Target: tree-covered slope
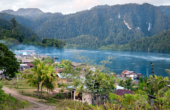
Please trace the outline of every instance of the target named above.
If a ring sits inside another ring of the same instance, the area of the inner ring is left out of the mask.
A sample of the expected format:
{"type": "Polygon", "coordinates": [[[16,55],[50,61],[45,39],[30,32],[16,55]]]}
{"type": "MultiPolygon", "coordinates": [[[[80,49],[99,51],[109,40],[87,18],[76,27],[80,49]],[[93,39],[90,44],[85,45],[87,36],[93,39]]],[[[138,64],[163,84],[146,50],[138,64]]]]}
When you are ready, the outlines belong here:
{"type": "MultiPolygon", "coordinates": [[[[18,27],[21,33],[27,38],[29,38],[33,35],[37,36],[37,34],[32,30],[31,29],[24,26],[20,24],[18,24],[18,27]]],[[[0,30],[3,28],[6,29],[11,30],[12,26],[11,28],[11,23],[9,19],[9,21],[2,18],[0,18],[0,25],[1,29],[0,30]]]]}
{"type": "Polygon", "coordinates": [[[108,44],[125,44],[134,39],[139,39],[147,36],[151,36],[160,32],[164,30],[166,30],[170,28],[170,21],[169,16],[166,15],[157,7],[147,4],[140,5],[136,4],[128,4],[126,5],[104,6],[99,6],[95,7],[90,10],[88,10],[69,15],[65,15],[60,18],[49,20],[47,20],[35,29],[38,35],[42,37],[42,38],[47,37],[61,39],[69,39],[82,35],[88,35],[93,36],[98,38],[99,40],[103,45],[108,44]]]}
{"type": "Polygon", "coordinates": [[[23,25],[24,26],[31,28],[32,21],[30,19],[20,16],[10,14],[4,13],[0,13],[0,18],[10,21],[12,18],[15,18],[18,23],[23,25]]]}
{"type": "Polygon", "coordinates": [[[75,38],[67,39],[63,40],[67,43],[67,48],[75,48],[73,47],[80,48],[85,48],[92,49],[99,48],[101,45],[99,39],[97,37],[86,35],[82,35],[75,38]]]}
{"type": "MultiPolygon", "coordinates": [[[[159,33],[160,32],[170,29],[170,17],[164,12],[162,8],[145,3],[141,5],[137,4],[133,4],[117,5],[109,6],[105,5],[93,7],[92,9],[79,12],[72,14],[64,15],[60,13],[44,13],[35,17],[31,18],[24,16],[24,17],[6,14],[1,12],[0,17],[8,20],[15,16],[16,19],[19,23],[32,29],[42,38],[48,37],[49,38],[63,39],[68,41],[68,44],[72,44],[73,39],[75,40],[74,42],[79,45],[78,43],[87,41],[86,38],[82,38],[83,37],[91,36],[91,40],[93,40],[93,37],[97,38],[100,45],[121,45],[129,43],[130,41],[140,39],[149,36],[149,37],[159,33]],[[80,38],[82,39],[76,37],[83,35],[85,35],[80,38]]],[[[96,47],[96,44],[89,42],[91,47],[96,47]]],[[[84,43],[80,45],[84,46],[84,43]]]]}
{"type": "Polygon", "coordinates": [[[63,48],[64,45],[65,47],[65,42],[61,41],[61,40],[45,38],[46,39],[41,39],[37,36],[35,32],[28,28],[17,23],[17,22],[14,17],[9,21],[5,20],[1,18],[0,19],[0,40],[7,44],[9,48],[16,48],[14,47],[21,43],[23,44],[43,46],[46,47],[50,47],[63,48]]]}
{"type": "Polygon", "coordinates": [[[127,44],[121,45],[117,45],[113,44],[105,46],[103,46],[99,49],[106,50],[104,49],[111,50],[120,50],[133,51],[148,52],[155,52],[170,53],[170,30],[165,30],[167,31],[162,32],[151,37],[146,37],[138,40],[134,40],[127,44]]]}
{"type": "Polygon", "coordinates": [[[170,53],[170,30],[166,30],[168,31],[165,31],[151,37],[144,38],[140,40],[134,41],[129,43],[129,50],[134,51],[142,51],[149,52],[147,51],[152,52],[163,52],[170,53]]]}
{"type": "Polygon", "coordinates": [[[160,6],[159,8],[166,14],[170,16],[170,6],[160,6]]]}

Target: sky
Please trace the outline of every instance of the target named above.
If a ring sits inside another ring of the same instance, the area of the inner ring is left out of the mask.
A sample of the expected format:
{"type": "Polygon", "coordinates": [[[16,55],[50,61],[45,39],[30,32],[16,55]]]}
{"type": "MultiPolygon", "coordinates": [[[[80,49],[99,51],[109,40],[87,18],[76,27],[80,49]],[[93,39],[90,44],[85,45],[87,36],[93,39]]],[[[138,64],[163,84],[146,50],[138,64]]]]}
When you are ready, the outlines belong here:
{"type": "Polygon", "coordinates": [[[149,3],[157,6],[162,5],[170,5],[170,0],[0,0],[0,11],[8,9],[11,9],[15,11],[19,9],[20,8],[38,8],[45,12],[52,12],[52,13],[56,12],[60,12],[64,14],[74,13],[79,11],[86,10],[98,5],[106,5],[104,4],[110,5],[123,4],[132,3],[136,3],[140,4],[145,3],[149,3]]]}

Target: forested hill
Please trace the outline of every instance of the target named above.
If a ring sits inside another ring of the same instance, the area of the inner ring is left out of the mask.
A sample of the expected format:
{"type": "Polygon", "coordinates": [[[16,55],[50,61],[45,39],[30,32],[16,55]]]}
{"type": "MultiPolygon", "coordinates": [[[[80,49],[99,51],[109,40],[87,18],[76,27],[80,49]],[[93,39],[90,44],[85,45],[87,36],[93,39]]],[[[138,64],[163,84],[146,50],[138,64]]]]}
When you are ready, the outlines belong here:
{"type": "Polygon", "coordinates": [[[170,6],[161,6],[159,7],[165,14],[170,16],[170,6]]]}
{"type": "MultiPolygon", "coordinates": [[[[60,13],[45,13],[40,10],[34,9],[36,13],[41,13],[38,16],[30,18],[31,17],[25,17],[29,15],[23,15],[21,12],[19,16],[7,14],[8,12],[0,14],[0,18],[8,19],[8,20],[15,16],[17,21],[25,26],[29,27],[35,31],[42,39],[46,37],[51,38],[63,39],[69,44],[74,44],[80,47],[95,48],[99,48],[100,46],[113,44],[116,45],[121,45],[129,43],[130,41],[140,39],[149,36],[149,37],[159,33],[160,32],[170,29],[170,17],[167,13],[169,9],[165,7],[158,7],[145,3],[141,5],[137,4],[114,5],[114,6],[103,5],[94,7],[89,10],[82,11],[72,14],[64,15],[60,13]],[[91,44],[92,39],[96,39],[97,45],[93,41],[91,44]]],[[[33,11],[28,10],[24,9],[28,12],[32,12],[30,15],[34,16],[33,11]]],[[[15,14],[22,11],[17,11],[15,14]]],[[[11,10],[11,14],[14,12],[11,10]]]]}
{"type": "MultiPolygon", "coordinates": [[[[18,27],[21,33],[22,34],[27,38],[29,38],[34,35],[37,36],[37,34],[29,28],[26,27],[20,24],[18,24],[18,27]]],[[[10,30],[11,28],[11,22],[7,20],[0,18],[0,26],[1,30],[2,28],[10,30]]]]}
{"type": "Polygon", "coordinates": [[[129,50],[133,51],[137,51],[152,52],[163,52],[170,53],[170,30],[166,30],[168,31],[165,31],[151,37],[144,38],[140,40],[134,41],[129,43],[129,50]]]}
{"type": "Polygon", "coordinates": [[[133,51],[144,52],[157,52],[166,53],[170,53],[170,30],[166,30],[168,31],[165,31],[151,37],[148,37],[140,39],[135,41],[135,40],[130,42],[130,43],[122,45],[116,45],[112,44],[112,45],[103,46],[99,49],[117,50],[133,51]]]}
{"type": "Polygon", "coordinates": [[[21,44],[35,45],[47,47],[53,47],[62,48],[65,44],[65,42],[61,41],[61,40],[45,38],[44,39],[40,39],[35,32],[31,30],[31,29],[21,25],[22,24],[18,24],[16,20],[14,19],[16,18],[12,18],[10,21],[2,19],[1,17],[0,20],[0,40],[5,42],[8,46],[8,47],[12,48],[17,45],[23,43],[21,44]]]}

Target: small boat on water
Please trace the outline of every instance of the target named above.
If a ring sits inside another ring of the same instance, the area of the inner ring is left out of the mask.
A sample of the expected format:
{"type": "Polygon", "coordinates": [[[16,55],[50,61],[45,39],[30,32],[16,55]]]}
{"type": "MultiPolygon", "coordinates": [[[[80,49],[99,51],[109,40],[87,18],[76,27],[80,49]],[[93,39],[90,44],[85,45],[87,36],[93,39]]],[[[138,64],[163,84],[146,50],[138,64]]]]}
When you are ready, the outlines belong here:
{"type": "Polygon", "coordinates": [[[54,59],[59,59],[59,57],[54,57],[54,59]]]}

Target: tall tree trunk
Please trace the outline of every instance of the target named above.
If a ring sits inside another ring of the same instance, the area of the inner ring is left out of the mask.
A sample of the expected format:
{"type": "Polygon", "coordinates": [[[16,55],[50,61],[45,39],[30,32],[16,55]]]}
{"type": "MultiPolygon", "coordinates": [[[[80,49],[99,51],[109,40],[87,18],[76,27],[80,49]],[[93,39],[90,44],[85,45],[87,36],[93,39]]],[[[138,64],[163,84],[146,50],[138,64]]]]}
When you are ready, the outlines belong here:
{"type": "Polygon", "coordinates": [[[41,87],[41,98],[42,96],[42,88],[43,84],[41,87]]]}
{"type": "Polygon", "coordinates": [[[38,82],[37,93],[37,97],[39,94],[39,84],[38,82]]]}

